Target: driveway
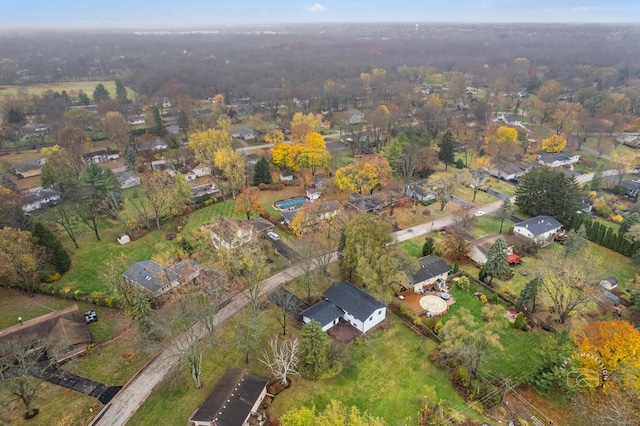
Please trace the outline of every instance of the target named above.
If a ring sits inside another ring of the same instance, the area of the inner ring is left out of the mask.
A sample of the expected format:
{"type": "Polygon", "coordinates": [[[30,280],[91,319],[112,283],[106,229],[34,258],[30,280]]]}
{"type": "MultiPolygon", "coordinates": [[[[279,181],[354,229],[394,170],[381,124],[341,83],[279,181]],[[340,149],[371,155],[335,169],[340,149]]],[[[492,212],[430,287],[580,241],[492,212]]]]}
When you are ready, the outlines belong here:
{"type": "Polygon", "coordinates": [[[281,255],[291,263],[294,263],[302,259],[299,254],[296,252],[289,246],[281,240],[276,241],[270,238],[269,240],[272,246],[277,253],[281,255]]]}

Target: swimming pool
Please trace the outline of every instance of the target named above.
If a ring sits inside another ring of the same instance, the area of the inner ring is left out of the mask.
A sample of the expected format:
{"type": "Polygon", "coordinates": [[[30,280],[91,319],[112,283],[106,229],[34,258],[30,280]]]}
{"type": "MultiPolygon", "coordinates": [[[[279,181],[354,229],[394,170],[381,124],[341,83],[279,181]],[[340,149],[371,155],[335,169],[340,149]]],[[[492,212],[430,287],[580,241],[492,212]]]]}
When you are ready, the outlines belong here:
{"type": "Polygon", "coordinates": [[[277,208],[281,210],[292,210],[297,208],[308,200],[304,197],[296,197],[290,199],[282,200],[275,202],[274,205],[277,208]]]}

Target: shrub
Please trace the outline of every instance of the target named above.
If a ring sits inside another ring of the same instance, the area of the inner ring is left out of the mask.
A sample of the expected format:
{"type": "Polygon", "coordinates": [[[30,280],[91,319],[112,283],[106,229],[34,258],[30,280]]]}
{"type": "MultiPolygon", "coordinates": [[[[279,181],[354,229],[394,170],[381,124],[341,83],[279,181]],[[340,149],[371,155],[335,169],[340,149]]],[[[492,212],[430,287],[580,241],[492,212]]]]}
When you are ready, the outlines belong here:
{"type": "Polygon", "coordinates": [[[165,238],[170,241],[171,240],[175,239],[177,236],[178,235],[174,232],[167,232],[165,238]]]}
{"type": "Polygon", "coordinates": [[[60,280],[61,276],[60,273],[56,272],[55,273],[47,275],[42,278],[42,281],[46,283],[52,283],[56,281],[60,280]]]}
{"type": "Polygon", "coordinates": [[[479,270],[478,277],[480,281],[485,282],[487,275],[483,268],[479,270]]]}
{"type": "Polygon", "coordinates": [[[462,159],[458,159],[456,162],[456,168],[459,169],[463,169],[464,167],[464,161],[462,159]]]}
{"type": "Polygon", "coordinates": [[[424,209],[422,213],[423,215],[427,216],[431,215],[431,211],[428,209],[424,209]]]}
{"type": "Polygon", "coordinates": [[[464,276],[463,276],[458,279],[458,280],[456,284],[458,288],[464,291],[468,291],[470,288],[471,283],[468,277],[464,276]]]}
{"type": "Polygon", "coordinates": [[[488,300],[486,295],[482,294],[480,297],[480,301],[484,304],[488,303],[488,300]]]}
{"type": "Polygon", "coordinates": [[[456,261],[453,266],[451,273],[454,274],[458,272],[459,272],[459,265],[457,261],[456,261]]]}
{"type": "Polygon", "coordinates": [[[519,312],[516,317],[514,321],[513,326],[514,328],[522,330],[526,330],[527,325],[526,324],[526,320],[522,312],[519,312]]]}
{"type": "Polygon", "coordinates": [[[607,218],[613,222],[620,224],[624,219],[620,214],[614,214],[616,215],[612,215],[607,218]]]}
{"type": "Polygon", "coordinates": [[[456,368],[455,373],[455,379],[458,384],[466,388],[470,385],[470,376],[467,367],[461,365],[456,368]]]}

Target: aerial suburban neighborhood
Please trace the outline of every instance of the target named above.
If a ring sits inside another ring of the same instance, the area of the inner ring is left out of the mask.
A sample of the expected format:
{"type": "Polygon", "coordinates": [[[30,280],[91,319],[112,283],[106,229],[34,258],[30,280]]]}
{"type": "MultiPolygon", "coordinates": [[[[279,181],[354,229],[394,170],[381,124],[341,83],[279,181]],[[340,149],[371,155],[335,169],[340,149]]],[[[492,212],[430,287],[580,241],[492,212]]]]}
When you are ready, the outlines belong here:
{"type": "Polygon", "coordinates": [[[330,24],[179,32],[168,31],[100,33],[1,34],[0,68],[0,425],[184,425],[196,426],[415,425],[640,425],[640,100],[640,30],[637,26],[330,24]]]}

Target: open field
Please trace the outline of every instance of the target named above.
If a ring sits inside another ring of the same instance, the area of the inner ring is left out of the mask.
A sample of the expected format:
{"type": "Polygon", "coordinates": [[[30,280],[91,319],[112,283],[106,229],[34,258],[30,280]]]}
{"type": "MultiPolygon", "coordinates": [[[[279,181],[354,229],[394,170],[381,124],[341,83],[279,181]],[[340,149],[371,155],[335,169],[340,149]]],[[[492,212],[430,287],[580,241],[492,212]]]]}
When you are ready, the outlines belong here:
{"type": "MultiPolygon", "coordinates": [[[[85,81],[69,82],[49,83],[14,85],[0,85],[0,97],[3,95],[17,95],[18,93],[26,91],[29,95],[41,95],[49,90],[60,92],[64,90],[71,96],[76,96],[80,90],[84,91],[88,96],[92,96],[93,91],[98,84],[103,84],[113,98],[115,95],[115,81],[95,80],[97,81],[85,81]]],[[[132,89],[127,88],[128,98],[133,100],[137,95],[132,89]]]]}

